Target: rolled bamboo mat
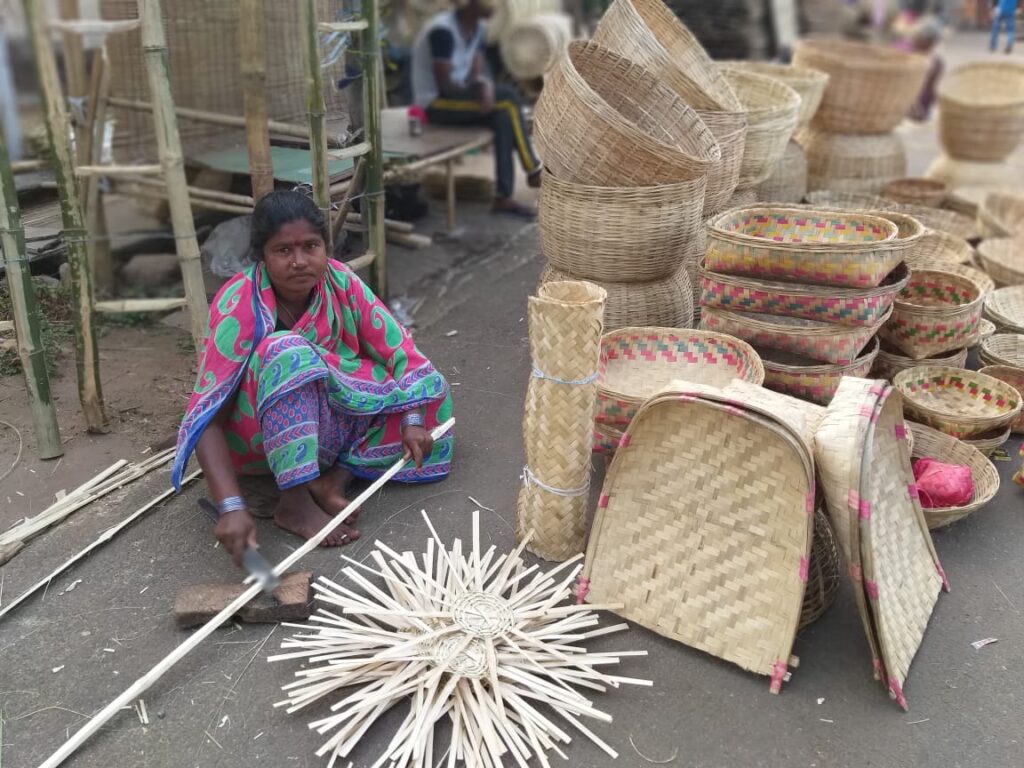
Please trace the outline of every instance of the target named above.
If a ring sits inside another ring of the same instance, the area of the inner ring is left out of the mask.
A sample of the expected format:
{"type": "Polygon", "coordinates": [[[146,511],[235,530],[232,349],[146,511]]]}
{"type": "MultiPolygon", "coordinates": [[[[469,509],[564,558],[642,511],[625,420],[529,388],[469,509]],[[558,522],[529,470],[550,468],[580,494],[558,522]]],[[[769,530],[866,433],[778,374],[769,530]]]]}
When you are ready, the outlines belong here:
{"type": "Polygon", "coordinates": [[[519,542],[531,529],[534,534],[527,549],[547,560],[565,560],[585,550],[585,523],[591,465],[592,431],[597,390],[597,376],[606,292],[594,284],[581,281],[556,281],[539,286],[536,296],[529,299],[528,310],[532,373],[526,396],[523,431],[526,460],[518,502],[516,535],[519,542]]]}

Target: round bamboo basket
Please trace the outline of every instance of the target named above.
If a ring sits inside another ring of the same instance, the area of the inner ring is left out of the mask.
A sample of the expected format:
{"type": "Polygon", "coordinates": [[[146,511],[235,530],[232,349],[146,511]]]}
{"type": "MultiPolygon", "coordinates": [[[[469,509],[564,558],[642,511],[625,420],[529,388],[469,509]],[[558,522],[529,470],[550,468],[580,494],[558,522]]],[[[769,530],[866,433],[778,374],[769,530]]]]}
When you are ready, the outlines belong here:
{"type": "Polygon", "coordinates": [[[963,368],[966,364],[969,351],[966,347],[946,354],[922,360],[915,360],[888,346],[885,342],[881,340],[879,352],[875,359],[871,374],[875,378],[881,378],[892,381],[899,372],[922,365],[945,366],[956,368],[963,368]]]}
{"type": "Polygon", "coordinates": [[[565,182],[547,173],[540,188],[539,229],[542,252],[552,267],[586,280],[621,282],[647,282],[669,278],[679,270],[683,257],[703,226],[702,215],[705,181],[703,177],[684,182],[648,187],[602,187],[565,182]]]}
{"type": "Polygon", "coordinates": [[[928,229],[942,231],[968,241],[974,240],[979,237],[977,223],[969,217],[951,210],[940,209],[908,204],[897,204],[893,203],[885,206],[886,210],[910,215],[917,219],[928,229]]]}
{"type": "Polygon", "coordinates": [[[1008,426],[1007,428],[1000,428],[969,438],[964,438],[964,442],[974,447],[987,457],[991,456],[995,451],[1001,447],[1010,439],[1012,431],[1008,426]]]}
{"type": "Polygon", "coordinates": [[[810,123],[820,104],[830,77],[826,73],[810,68],[769,62],[742,60],[730,60],[721,63],[726,68],[739,69],[770,77],[783,83],[797,92],[801,100],[798,125],[802,127],[810,123]]]}
{"type": "Polygon", "coordinates": [[[840,577],[840,559],[834,533],[826,515],[819,505],[815,510],[813,539],[809,562],[807,582],[805,588],[799,629],[803,629],[819,619],[834,602],[837,594],[840,577]]]}
{"type": "Polygon", "coordinates": [[[738,69],[724,68],[725,77],[741,102],[746,113],[748,127],[738,183],[742,187],[755,186],[767,179],[782,156],[797,126],[800,107],[800,96],[796,91],[778,80],[738,69]]]}
{"type": "MultiPolygon", "coordinates": [[[[1024,393],[1024,369],[1013,365],[986,365],[979,370],[979,372],[1005,382],[1015,389],[1019,394],[1024,393]]],[[[1019,434],[1024,433],[1024,417],[1019,416],[1010,425],[1012,432],[1019,434]]]]}
{"type": "Polygon", "coordinates": [[[826,364],[796,355],[776,350],[763,349],[758,351],[765,369],[764,386],[769,389],[818,404],[827,406],[831,401],[843,377],[848,376],[863,378],[867,377],[879,351],[878,339],[872,338],[854,361],[844,365],[826,364]]]}
{"type": "Polygon", "coordinates": [[[1017,237],[1024,238],[1024,194],[1016,194],[1005,192],[992,192],[985,196],[978,210],[978,224],[982,238],[1017,237]]]}
{"type": "Polygon", "coordinates": [[[770,176],[753,190],[757,200],[777,204],[798,204],[803,200],[807,190],[807,163],[805,154],[801,146],[795,140],[790,140],[782,156],[775,166],[770,176]]]}
{"type": "Polygon", "coordinates": [[[931,269],[951,273],[965,278],[973,282],[978,286],[982,293],[983,297],[987,296],[995,290],[996,286],[994,282],[988,274],[972,266],[961,264],[941,264],[933,266],[923,265],[916,266],[911,265],[913,269],[931,269]]]}
{"type": "Polygon", "coordinates": [[[565,50],[572,37],[572,18],[565,13],[541,13],[512,23],[500,36],[500,50],[503,63],[510,74],[519,80],[529,80],[543,76],[565,50]]]}
{"type": "Polygon", "coordinates": [[[681,182],[705,175],[722,158],[718,143],[695,112],[645,68],[593,43],[572,42],[567,53],[549,73],[535,111],[534,137],[546,167],[558,178],[579,183],[607,186],[645,185],[681,182]]]}
{"type": "Polygon", "coordinates": [[[703,213],[705,217],[715,214],[727,209],[738,184],[747,136],[746,117],[744,113],[720,113],[698,112],[699,116],[704,120],[719,143],[722,159],[708,170],[703,213]]]}
{"type": "Polygon", "coordinates": [[[726,207],[726,211],[742,208],[746,208],[758,202],[758,194],[756,188],[738,188],[731,197],[726,207]]]}
{"type": "Polygon", "coordinates": [[[810,190],[806,196],[809,205],[822,209],[859,210],[882,210],[891,202],[877,195],[829,189],[821,190],[810,190]]]}
{"type": "Polygon", "coordinates": [[[990,431],[1006,427],[1017,419],[1021,411],[1021,400],[1017,390],[1002,381],[973,371],[943,366],[920,366],[900,372],[893,380],[894,387],[903,395],[905,412],[912,420],[921,422],[960,439],[975,437],[990,431]]]}
{"type": "MultiPolygon", "coordinates": [[[[674,275],[667,279],[648,282],[625,283],[621,282],[588,281],[604,289],[607,293],[604,316],[604,327],[607,332],[633,326],[652,326],[685,329],[692,326],[694,292],[685,264],[674,275]]],[[[540,283],[574,279],[571,274],[548,267],[541,274],[540,283]]]]}
{"type": "Polygon", "coordinates": [[[808,190],[826,190],[877,194],[893,179],[905,176],[907,169],[906,152],[901,138],[895,134],[861,135],[830,133],[812,127],[799,131],[797,138],[805,150],[808,166],[808,190]]]}
{"type": "Polygon", "coordinates": [[[965,239],[937,230],[927,229],[912,251],[907,256],[907,260],[911,267],[917,266],[924,267],[943,265],[967,265],[973,262],[975,254],[974,248],[965,239]]]}
{"type": "Polygon", "coordinates": [[[861,134],[882,134],[891,131],[903,120],[917,96],[924,81],[929,63],[926,57],[906,53],[890,48],[850,41],[839,38],[809,38],[797,42],[794,49],[793,64],[827,73],[829,80],[814,120],[816,126],[834,133],[861,134]]]}
{"type": "Polygon", "coordinates": [[[982,364],[988,366],[1009,366],[1024,369],[1024,334],[999,333],[984,339],[981,343],[978,357],[982,364]]]}
{"type": "Polygon", "coordinates": [[[984,311],[985,316],[994,323],[999,330],[1014,333],[1024,333],[1024,285],[1017,285],[997,289],[985,298],[984,311]]]}
{"type": "Polygon", "coordinates": [[[1024,284],[1024,238],[997,238],[983,240],[978,247],[978,259],[982,267],[998,286],[1002,287],[1024,284]]]}
{"type": "Polygon", "coordinates": [[[907,284],[895,300],[892,315],[880,332],[881,338],[912,358],[923,359],[965,347],[978,335],[984,299],[981,287],[968,278],[948,272],[934,270],[914,269],[907,284]]]}
{"type": "Polygon", "coordinates": [[[920,205],[930,207],[940,207],[947,196],[948,188],[944,182],[925,178],[902,178],[891,181],[883,187],[881,195],[897,203],[920,205]]]}
{"type": "Polygon", "coordinates": [[[922,507],[929,529],[938,529],[963,519],[980,509],[994,498],[1000,487],[1000,477],[994,465],[975,447],[933,428],[921,424],[907,422],[914,439],[912,454],[914,458],[932,458],[946,464],[966,466],[970,467],[974,490],[971,501],[966,505],[955,507],[922,507]]]}
{"type": "Polygon", "coordinates": [[[944,77],[938,89],[939,114],[938,119],[939,140],[951,157],[970,160],[993,161],[1005,159],[1016,149],[1024,135],[1024,64],[1008,62],[985,61],[962,65],[944,77]]]}

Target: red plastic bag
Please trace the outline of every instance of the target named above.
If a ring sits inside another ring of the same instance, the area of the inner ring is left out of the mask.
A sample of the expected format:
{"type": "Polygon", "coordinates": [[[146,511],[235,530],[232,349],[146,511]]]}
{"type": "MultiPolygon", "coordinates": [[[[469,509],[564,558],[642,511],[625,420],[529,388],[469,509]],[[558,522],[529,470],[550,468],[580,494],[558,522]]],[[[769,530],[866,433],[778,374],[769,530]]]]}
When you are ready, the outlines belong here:
{"type": "Polygon", "coordinates": [[[924,457],[917,460],[912,464],[922,507],[927,509],[962,506],[970,503],[974,493],[974,484],[969,466],[942,463],[932,458],[924,457]]]}

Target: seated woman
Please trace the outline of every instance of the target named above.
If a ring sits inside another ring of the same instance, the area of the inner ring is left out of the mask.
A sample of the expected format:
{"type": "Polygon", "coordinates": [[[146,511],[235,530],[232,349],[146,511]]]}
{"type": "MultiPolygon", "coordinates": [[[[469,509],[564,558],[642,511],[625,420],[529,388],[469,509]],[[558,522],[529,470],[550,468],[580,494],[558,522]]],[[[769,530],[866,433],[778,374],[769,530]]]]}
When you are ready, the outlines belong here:
{"type": "MultiPolygon", "coordinates": [[[[238,565],[247,544],[255,544],[255,526],[240,492],[237,475],[272,472],[282,493],[273,518],[279,527],[308,539],[347,507],[346,490],[353,476],[371,480],[381,475],[405,452],[416,462],[395,476],[399,482],[414,483],[442,480],[449,472],[453,441],[449,435],[434,443],[428,430],[450,417],[452,408],[448,384],[385,306],[351,270],[327,256],[325,219],[312,200],[297,192],[275,191],[262,198],[253,211],[251,245],[256,263],[231,279],[215,296],[195,389],[180,428],[172,480],[177,489],[194,449],[220,514],[214,533],[238,565]]],[[[323,542],[336,547],[358,539],[355,512],[323,542]]]]}

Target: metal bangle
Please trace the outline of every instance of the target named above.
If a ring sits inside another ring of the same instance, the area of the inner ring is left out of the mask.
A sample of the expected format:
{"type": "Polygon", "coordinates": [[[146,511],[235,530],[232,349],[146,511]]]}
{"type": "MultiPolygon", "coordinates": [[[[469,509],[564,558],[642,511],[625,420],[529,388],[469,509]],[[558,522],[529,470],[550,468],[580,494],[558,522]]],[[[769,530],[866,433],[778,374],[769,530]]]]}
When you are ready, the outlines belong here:
{"type": "Polygon", "coordinates": [[[244,499],[239,496],[229,496],[218,502],[217,507],[219,517],[232,512],[248,509],[244,499]]]}
{"type": "Polygon", "coordinates": [[[424,426],[424,418],[418,411],[409,411],[402,416],[401,422],[401,426],[403,429],[410,426],[416,426],[420,427],[424,426]]]}

